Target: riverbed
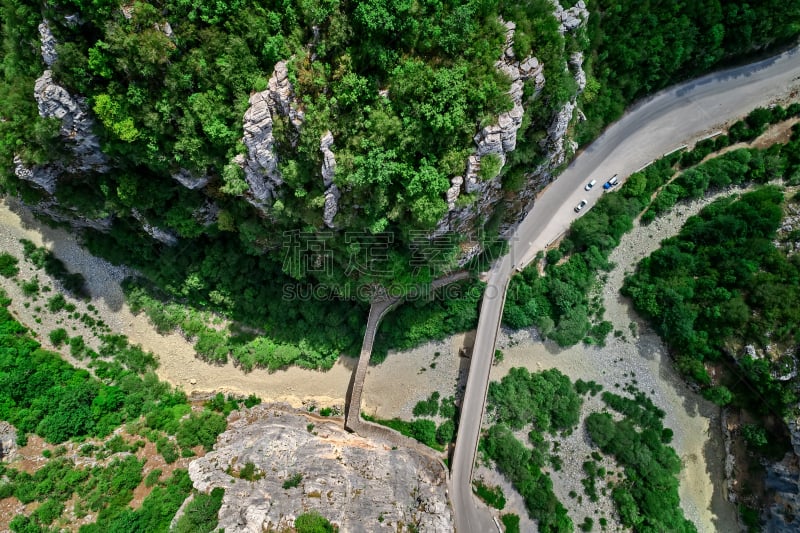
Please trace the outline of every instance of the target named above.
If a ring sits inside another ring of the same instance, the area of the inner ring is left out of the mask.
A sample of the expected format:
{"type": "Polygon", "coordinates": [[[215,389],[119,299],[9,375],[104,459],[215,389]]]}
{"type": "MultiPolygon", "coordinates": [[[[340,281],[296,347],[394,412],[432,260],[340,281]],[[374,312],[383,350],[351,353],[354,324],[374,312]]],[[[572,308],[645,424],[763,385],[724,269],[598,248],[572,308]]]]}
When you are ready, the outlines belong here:
{"type": "MultiPolygon", "coordinates": [[[[656,249],[663,238],[675,234],[686,219],[711,199],[677,207],[674,212],[645,227],[636,227],[624,237],[610,259],[615,265],[602,289],[607,318],[624,336],[617,338],[610,336],[606,347],[578,345],[565,349],[540,340],[534,330],[503,332],[499,345],[505,355],[503,362],[492,369],[492,380],[499,380],[514,366],[524,366],[533,371],[555,367],[573,379],[594,380],[610,391],[635,380],[638,388],[650,394],[655,404],[666,411],[665,426],[674,430],[673,446],[684,464],[680,482],[681,504],[687,517],[698,526],[699,531],[736,531],[735,509],[723,495],[723,455],[718,408],[687,388],[671,367],[664,344],[645,324],[640,323],[618,291],[625,275],[639,259],[656,249]],[[630,326],[637,323],[634,336],[630,326]]],[[[113,331],[125,334],[133,342],[159,355],[158,376],[190,393],[219,391],[258,395],[266,401],[285,401],[298,408],[311,403],[321,406],[342,407],[355,359],[343,357],[327,373],[295,368],[270,373],[259,369],[245,374],[232,364],[210,365],[195,358],[191,344],[178,334],[159,335],[143,315],[133,315],[125,303],[119,284],[129,271],[92,256],[82,249],[73,235],[62,229],[52,229],[34,219],[24,208],[6,200],[0,204],[0,247],[22,259],[21,237],[47,247],[72,270],[85,275],[94,306],[113,331]]],[[[383,364],[369,369],[364,390],[364,411],[382,417],[410,418],[414,404],[437,390],[444,397],[451,396],[464,382],[468,365],[458,354],[461,347],[471,343],[470,332],[430,343],[408,351],[390,354],[383,364]]],[[[572,490],[582,494],[580,465],[592,449],[582,429],[562,443],[564,466],[560,472],[551,472],[557,496],[569,509],[574,522],[579,524],[592,508],[579,505],[567,495],[572,490]]],[[[35,330],[44,346],[51,348],[46,334],[60,325],[57,317],[22,305],[25,300],[18,285],[0,277],[0,282],[13,299],[12,310],[21,322],[35,330]]],[[[44,283],[54,283],[41,271],[35,271],[22,262],[21,278],[27,279],[37,274],[44,283]]],[[[83,334],[88,340],[92,333],[76,324],[70,335],[83,334]]],[[[76,302],[79,311],[85,312],[86,303],[76,302]]]]}

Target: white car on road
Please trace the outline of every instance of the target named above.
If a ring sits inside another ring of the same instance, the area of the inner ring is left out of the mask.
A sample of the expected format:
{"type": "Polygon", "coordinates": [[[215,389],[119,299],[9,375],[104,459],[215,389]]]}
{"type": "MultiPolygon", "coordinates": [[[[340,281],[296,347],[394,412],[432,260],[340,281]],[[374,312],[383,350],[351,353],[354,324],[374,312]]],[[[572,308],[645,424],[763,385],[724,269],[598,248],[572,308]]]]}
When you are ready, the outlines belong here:
{"type": "Polygon", "coordinates": [[[587,204],[588,203],[587,200],[584,199],[579,202],[574,209],[575,212],[577,213],[581,211],[587,204]]]}
{"type": "Polygon", "coordinates": [[[583,188],[587,191],[590,191],[594,186],[597,182],[598,181],[594,179],[587,183],[587,185],[583,188]]]}

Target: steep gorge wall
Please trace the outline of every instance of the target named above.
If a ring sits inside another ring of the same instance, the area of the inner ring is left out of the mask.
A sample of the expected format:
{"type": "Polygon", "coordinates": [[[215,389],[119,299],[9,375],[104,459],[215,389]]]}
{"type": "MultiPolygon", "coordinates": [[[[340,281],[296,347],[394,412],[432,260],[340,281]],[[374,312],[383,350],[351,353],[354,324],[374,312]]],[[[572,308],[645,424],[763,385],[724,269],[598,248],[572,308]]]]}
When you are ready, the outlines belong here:
{"type": "MultiPolygon", "coordinates": [[[[482,159],[490,155],[499,158],[502,167],[506,162],[507,155],[516,148],[518,131],[521,127],[525,110],[523,106],[523,87],[526,81],[533,80],[536,95],[547,84],[543,71],[543,65],[533,55],[517,60],[513,49],[516,24],[510,21],[503,21],[506,31],[505,43],[502,57],[495,64],[496,68],[508,76],[511,81],[510,96],[514,107],[499,116],[496,123],[483,128],[474,136],[475,152],[468,159],[465,175],[453,178],[447,196],[449,211],[446,217],[438,225],[435,234],[443,234],[450,231],[465,234],[475,231],[475,220],[490,218],[500,202],[508,199],[515,221],[501,226],[500,234],[505,235],[519,223],[532,205],[531,200],[544,185],[553,179],[553,170],[565,162],[568,146],[573,152],[576,146],[567,138],[568,128],[573,119],[577,98],[586,85],[586,76],[582,69],[583,56],[580,52],[572,54],[569,63],[574,69],[579,92],[571,97],[553,118],[547,130],[547,137],[540,142],[546,154],[544,162],[528,172],[523,188],[510,197],[502,188],[502,172],[489,179],[482,179],[479,174],[482,159]],[[472,194],[476,196],[475,201],[459,208],[456,203],[462,194],[472,194]]],[[[582,0],[565,12],[556,0],[554,16],[561,22],[561,33],[575,30],[588,20],[589,13],[582,0]]],[[[473,246],[464,260],[481,251],[479,247],[473,246]]]]}
{"type": "MultiPolygon", "coordinates": [[[[552,117],[550,124],[538,124],[537,128],[548,131],[541,143],[543,162],[528,171],[523,187],[512,194],[502,188],[502,173],[492,177],[481,176],[481,163],[489,156],[503,167],[509,154],[517,147],[517,133],[523,122],[527,104],[523,101],[524,84],[531,83],[537,94],[545,85],[544,66],[533,54],[518,59],[514,52],[514,21],[501,21],[505,28],[505,46],[494,67],[509,77],[511,109],[499,115],[494,123],[482,128],[474,135],[472,153],[465,162],[465,173],[450,178],[450,187],[446,192],[447,212],[430,235],[434,237],[450,232],[466,235],[475,235],[503,202],[508,205],[506,220],[500,228],[502,235],[522,219],[537,191],[553,178],[552,171],[564,162],[572,146],[566,135],[574,117],[576,94],[552,117]]],[[[268,80],[267,88],[250,96],[249,105],[242,118],[242,143],[246,149],[231,162],[242,171],[244,187],[235,191],[269,220],[273,217],[273,205],[282,195],[293,194],[281,173],[274,129],[276,119],[286,125],[288,138],[293,148],[304,125],[305,116],[291,81],[290,62],[279,60],[268,80]]],[[[52,71],[48,69],[36,82],[35,95],[41,117],[51,117],[61,121],[61,135],[71,155],[64,161],[29,167],[17,157],[15,172],[17,177],[33,184],[45,193],[45,199],[36,206],[38,211],[76,226],[106,231],[112,226],[114,214],[94,219],[60,205],[55,195],[59,183],[73,175],[109,172],[112,164],[100,148],[100,143],[94,131],[96,124],[84,100],[74,96],[54,81],[52,71]]],[[[319,140],[321,166],[318,172],[324,195],[316,206],[325,229],[336,229],[342,195],[347,193],[336,180],[335,138],[329,129],[319,140]]],[[[213,223],[219,211],[214,199],[214,191],[219,188],[219,177],[206,175],[196,176],[183,168],[170,177],[187,189],[207,194],[210,198],[195,213],[195,220],[205,225],[213,223]]],[[[132,219],[153,239],[169,246],[176,245],[180,238],[175,231],[157,226],[143,213],[135,209],[130,212],[132,219]]],[[[589,17],[583,1],[566,11],[554,2],[554,15],[561,24],[562,33],[576,30],[589,17]]],[[[56,42],[46,21],[40,26],[41,52],[47,66],[51,67],[57,59],[56,42]]],[[[585,86],[581,53],[575,53],[564,66],[570,65],[580,90],[585,86]]],[[[462,263],[480,251],[480,246],[467,247],[462,263]]],[[[171,38],[172,32],[168,25],[158,24],[157,29],[171,38]]]]}

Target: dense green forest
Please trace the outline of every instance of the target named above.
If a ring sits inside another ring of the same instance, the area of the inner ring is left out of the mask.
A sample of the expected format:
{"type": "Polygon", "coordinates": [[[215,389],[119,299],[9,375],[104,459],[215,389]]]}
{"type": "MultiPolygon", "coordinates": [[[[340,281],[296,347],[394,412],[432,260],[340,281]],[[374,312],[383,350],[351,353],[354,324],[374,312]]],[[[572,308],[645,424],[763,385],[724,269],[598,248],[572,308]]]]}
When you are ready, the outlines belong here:
{"type": "MultiPolygon", "coordinates": [[[[144,460],[133,455],[150,440],[167,465],[174,463],[181,457],[193,457],[197,446],[210,450],[219,434],[226,428],[226,415],[243,404],[251,407],[260,401],[253,396],[244,401],[217,395],[201,411],[193,410],[185,394],[160,381],[153,372],[155,358],[118,335],[102,335],[103,341],[97,352],[86,346],[81,337],[65,338],[73,358],[88,360],[91,372],[71,366],[56,353],[43,350],[28,330],[13,318],[7,308],[10,302],[3,292],[0,296],[0,419],[12,423],[17,431],[17,445],[25,446],[33,433],[52,445],[69,442],[81,457],[94,457],[99,462],[112,456],[105,466],[77,467],[64,445],[45,449],[46,464],[31,474],[0,461],[0,499],[14,496],[25,504],[40,503],[33,513],[14,517],[8,526],[16,533],[50,532],[54,521],[61,527],[66,505],[72,499],[73,510],[78,519],[95,512],[95,521],[80,527],[82,533],[109,531],[167,531],[174,514],[193,489],[186,469],[175,469],[170,476],[160,481],[161,470],[155,470],[143,480],[144,460]],[[129,507],[134,491],[143,482],[151,491],[136,511],[129,507]],[[128,441],[112,431],[123,425],[133,437],[128,441]]],[[[212,493],[208,502],[200,494],[193,506],[199,509],[177,527],[182,531],[214,530],[217,513],[208,511],[209,506],[219,508],[221,494],[212,493]]]]}
{"type": "MultiPolygon", "coordinates": [[[[50,3],[43,14],[36,3],[10,7],[6,34],[18,36],[23,44],[6,41],[6,73],[14,72],[17,86],[5,86],[19,99],[30,97],[33,80],[43,68],[32,45],[41,16],[47,16],[58,44],[58,59],[53,68],[55,80],[74,93],[86,96],[98,120],[103,149],[111,158],[116,171],[99,175],[71,175],[60,181],[56,196],[61,206],[78,208],[86,216],[117,215],[120,221],[98,247],[137,253],[162,285],[188,280],[191,272],[203,271],[201,285],[189,289],[206,296],[217,287],[223,295],[241,294],[216,273],[230,257],[261,256],[286,244],[285,230],[317,232],[336,264],[335,272],[315,272],[314,279],[344,284],[420,276],[408,270],[416,230],[430,231],[447,210],[443,192],[450,186],[447,178],[463,173],[475,130],[510,108],[508,79],[493,66],[502,53],[504,30],[497,17],[513,19],[517,25],[517,51],[522,58],[534,49],[543,62],[550,82],[533,107],[545,118],[572,93],[564,90],[564,41],[547,0],[505,5],[495,2],[283,2],[254,4],[246,1],[212,7],[181,2],[137,3],[124,13],[113,4],[50,3]],[[250,93],[263,89],[277,61],[289,59],[290,77],[305,117],[303,129],[293,133],[289,124],[276,124],[274,132],[285,189],[264,216],[240,197],[247,187],[240,169],[229,162],[242,151],[242,120],[250,93]],[[344,191],[335,233],[323,233],[320,137],[330,128],[336,141],[337,184],[344,191]],[[123,223],[134,208],[149,220],[199,244],[163,258],[136,228],[123,223]],[[167,177],[181,169],[213,178],[207,193],[221,209],[217,223],[205,228],[193,215],[204,202],[203,194],[185,189],[167,177]],[[383,232],[395,240],[377,264],[354,270],[351,261],[358,248],[369,249],[383,232]],[[158,269],[176,260],[181,281],[158,269]],[[63,17],[77,6],[83,15],[79,25],[63,17]],[[367,232],[355,240],[344,238],[347,230],[367,232]],[[170,23],[169,35],[155,26],[170,23]],[[379,92],[390,87],[388,98],[379,92]]],[[[9,179],[15,152],[28,162],[43,162],[45,155],[29,153],[43,142],[23,142],[54,134],[53,123],[35,118],[35,106],[28,104],[28,117],[7,106],[0,114],[20,119],[3,125],[2,164],[9,179]]],[[[280,252],[251,270],[267,272],[259,281],[275,280],[281,271],[303,279],[309,274],[283,262],[280,252]]],[[[63,151],[47,151],[50,157],[63,156],[63,151]]],[[[12,178],[9,186],[26,187],[12,178]]]]}
{"type": "Polygon", "coordinates": [[[620,117],[625,107],[635,99],[654,92],[676,82],[740,60],[742,56],[792,42],[800,30],[800,0],[763,0],[756,2],[744,2],[728,0],[696,0],[689,2],[679,0],[631,2],[619,0],[595,0],[589,4],[593,15],[589,20],[588,32],[592,49],[586,68],[590,74],[583,98],[587,121],[579,125],[578,141],[582,144],[591,140],[608,123],[620,117]]]}
{"type": "MultiPolygon", "coordinates": [[[[41,191],[14,177],[12,159],[16,153],[28,164],[69,157],[59,145],[55,121],[39,119],[31,97],[34,80],[44,68],[39,56],[37,26],[46,15],[57,42],[54,79],[74,94],[84,95],[96,118],[101,144],[115,170],[63,175],[54,194],[60,207],[91,217],[115,217],[109,233],[89,232],[85,239],[92,252],[139,268],[152,282],[152,295],[215,310],[259,329],[289,352],[280,357],[251,356],[244,366],[293,363],[327,368],[342,351],[352,353],[363,321],[363,306],[353,299],[359,286],[391,282],[402,291],[451,268],[462,235],[434,242],[425,237],[444,213],[448,177],[463,173],[475,131],[509,108],[508,79],[493,66],[502,53],[505,28],[498,22],[500,15],[517,23],[515,51],[522,57],[534,51],[543,63],[549,83],[539,95],[526,88],[530,112],[539,114],[534,128],[529,117],[525,131],[539,141],[552,112],[574,92],[564,61],[566,44],[547,0],[508,5],[492,2],[289,2],[208,6],[183,2],[137,3],[124,13],[114,4],[49,3],[44,13],[36,2],[4,6],[4,98],[0,114],[15,119],[0,123],[0,161],[5,189],[33,202],[42,198],[41,191]],[[242,119],[250,93],[264,89],[277,61],[289,60],[289,74],[306,121],[298,134],[288,124],[273,124],[284,188],[265,214],[241,198],[246,188],[240,169],[229,162],[242,151],[242,119]],[[336,182],[343,191],[336,231],[323,230],[320,137],[330,128],[335,138],[336,182]],[[172,231],[182,242],[170,248],[150,239],[131,217],[134,210],[154,225],[172,231]],[[320,299],[281,292],[299,282],[324,283],[347,295],[332,292],[320,299]],[[204,193],[185,189],[169,176],[182,169],[212,178],[204,193]],[[307,272],[297,263],[320,257],[295,240],[299,230],[324,249],[325,268],[307,272]],[[220,209],[215,224],[202,225],[195,215],[210,200],[220,209]],[[78,24],[64,17],[77,7],[83,14],[78,24]]],[[[233,352],[215,340],[210,359],[233,352]]],[[[513,166],[524,165],[533,155],[520,154],[513,166]]],[[[460,319],[451,328],[465,327],[460,319]]]]}
{"type": "MultiPolygon", "coordinates": [[[[544,66],[545,88],[537,92],[529,80],[523,90],[524,116],[516,148],[500,171],[510,199],[544,155],[540,144],[556,110],[576,93],[576,84],[565,63],[575,51],[586,55],[587,87],[578,103],[588,118],[576,133],[584,144],[636,97],[744,54],[788,41],[797,31],[797,1],[753,5],[730,2],[591,3],[588,27],[561,35],[549,0],[506,3],[498,0],[442,1],[371,0],[359,3],[309,0],[256,3],[246,0],[212,5],[180,1],[119,3],[60,0],[47,3],[3,1],[0,100],[0,187],[34,204],[46,196],[13,173],[15,154],[26,164],[68,163],[72,155],[58,133],[58,120],[40,118],[32,96],[34,82],[43,70],[37,25],[46,17],[56,40],[57,59],[52,67],[54,80],[74,94],[84,96],[111,171],[62,171],[55,192],[58,208],[69,216],[113,217],[108,233],[87,232],[86,241],[93,252],[136,267],[149,278],[152,296],[216,311],[260,330],[288,353],[278,356],[246,355],[244,366],[292,363],[326,368],[341,352],[353,353],[364,317],[364,305],[353,301],[354,288],[392,281],[402,291],[452,268],[463,239],[491,239],[504,215],[503,209],[474,221],[475,235],[456,235],[432,241],[427,236],[446,210],[444,195],[451,177],[463,174],[474,134],[510,107],[508,79],[494,67],[503,49],[504,31],[499,18],[516,23],[514,50],[519,59],[533,53],[544,66]],[[278,61],[284,61],[305,121],[299,131],[287,120],[274,122],[275,149],[284,183],[277,196],[259,210],[242,198],[247,188],[241,169],[230,161],[244,152],[241,123],[251,93],[263,90],[278,61]],[[320,176],[320,136],[329,130],[333,133],[337,186],[343,191],[334,231],[323,227],[324,185],[320,176]],[[283,297],[283,288],[299,282],[336,288],[324,298],[283,297]],[[147,236],[133,214],[178,236],[178,246],[165,246],[147,236]],[[211,180],[203,190],[189,190],[169,177],[182,169],[211,180]],[[211,205],[217,212],[215,220],[204,222],[202,214],[211,205]],[[299,231],[314,242],[295,242],[299,231]],[[322,261],[325,268],[299,268],[322,261]],[[299,261],[292,247],[300,244],[299,261]]],[[[383,337],[379,352],[470,326],[477,300],[472,293],[455,303],[418,304],[393,324],[413,332],[383,337]]],[[[227,357],[242,340],[210,339],[201,352],[227,357]]],[[[573,328],[561,328],[566,341],[586,323],[565,311],[573,328]]],[[[465,194],[461,206],[476,201],[465,194]]]]}
{"type": "MultiPolygon", "coordinates": [[[[706,388],[706,395],[722,404],[734,401],[739,406],[758,411],[762,414],[775,413],[782,415],[797,402],[796,379],[776,379],[784,375],[791,375],[796,365],[796,351],[800,338],[800,306],[800,263],[798,254],[788,255],[772,244],[783,217],[784,195],[777,187],[768,186],[735,198],[720,199],[707,207],[697,216],[690,218],[676,237],[665,240],[660,249],[641,261],[635,274],[626,280],[623,292],[631,297],[637,310],[650,321],[674,353],[680,369],[706,388]],[[730,367],[723,383],[713,383],[708,369],[716,364],[730,367]],[[746,345],[771,349],[767,357],[744,353],[746,345]]],[[[791,242],[796,235],[786,236],[791,242]]]]}

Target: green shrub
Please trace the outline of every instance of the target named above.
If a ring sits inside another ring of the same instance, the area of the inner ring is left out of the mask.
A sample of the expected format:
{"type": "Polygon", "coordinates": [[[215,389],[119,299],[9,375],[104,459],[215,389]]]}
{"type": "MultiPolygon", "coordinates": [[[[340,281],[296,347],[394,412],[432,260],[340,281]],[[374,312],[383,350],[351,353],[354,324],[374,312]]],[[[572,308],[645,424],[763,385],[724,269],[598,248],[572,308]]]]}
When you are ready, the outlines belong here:
{"type": "Polygon", "coordinates": [[[439,403],[440,395],[438,391],[434,391],[427,400],[420,401],[413,407],[413,416],[436,416],[439,410],[439,403]]]}
{"type": "Polygon", "coordinates": [[[489,487],[479,480],[473,480],[473,490],[478,497],[491,507],[501,510],[505,507],[506,501],[502,490],[500,486],[493,487],[489,487]]]}
{"type": "Polygon", "coordinates": [[[255,405],[259,405],[261,402],[261,398],[253,394],[251,394],[244,400],[243,404],[244,402],[245,407],[250,408],[254,407],[255,405]]]}
{"type": "Polygon", "coordinates": [[[479,176],[482,180],[489,180],[494,178],[499,174],[502,167],[502,159],[496,154],[493,153],[483,156],[480,161],[479,176]]]}
{"type": "Polygon", "coordinates": [[[177,445],[173,442],[164,437],[157,440],[157,451],[163,458],[166,463],[171,464],[179,458],[178,449],[177,445]]]}
{"type": "Polygon", "coordinates": [[[48,299],[47,303],[47,307],[50,312],[55,313],[64,309],[67,303],[64,297],[61,293],[58,293],[48,299]]]}
{"type": "Polygon", "coordinates": [[[745,424],[741,426],[742,435],[748,444],[755,448],[763,448],[768,444],[768,440],[766,432],[764,428],[757,424],[745,424]]]}
{"type": "Polygon", "coordinates": [[[0,255],[0,275],[6,278],[11,278],[15,276],[19,273],[18,263],[18,259],[14,256],[7,252],[2,252],[0,255]]]}
{"type": "Polygon", "coordinates": [[[145,481],[145,486],[149,488],[157,484],[158,483],[162,473],[162,469],[154,469],[146,476],[145,481]]]}
{"type": "Polygon", "coordinates": [[[436,431],[436,439],[439,444],[445,445],[453,441],[455,437],[455,423],[451,420],[447,420],[438,427],[436,431]]]}
{"type": "Polygon", "coordinates": [[[221,506],[224,495],[224,489],[217,487],[212,490],[210,494],[206,494],[195,492],[193,499],[187,506],[184,513],[179,520],[175,529],[175,533],[211,533],[217,529],[218,513],[221,506]]]}
{"type": "Polygon", "coordinates": [[[53,499],[48,499],[37,508],[32,515],[40,525],[49,525],[57,518],[61,516],[64,510],[64,504],[57,500],[53,499]]]}
{"type": "Polygon", "coordinates": [[[707,388],[703,390],[703,396],[708,400],[720,406],[724,406],[730,403],[733,398],[733,393],[726,387],[721,385],[707,388]]]}
{"type": "Polygon", "coordinates": [[[58,328],[49,332],[49,337],[50,341],[54,346],[59,347],[66,341],[68,340],[68,336],[67,331],[63,328],[58,328]]]}
{"type": "Polygon", "coordinates": [[[255,481],[260,479],[264,477],[264,473],[256,470],[255,464],[251,462],[247,462],[241,469],[238,473],[238,477],[245,480],[250,481],[255,481]]]}
{"type": "Polygon", "coordinates": [[[294,526],[297,533],[334,533],[336,530],[332,524],[325,518],[316,512],[308,512],[300,515],[295,519],[294,526]]]}
{"type": "Polygon", "coordinates": [[[84,355],[86,348],[85,342],[82,336],[74,336],[69,339],[70,353],[73,357],[80,359],[84,355]]]}
{"type": "Polygon", "coordinates": [[[40,290],[40,287],[38,277],[35,277],[27,281],[22,282],[20,286],[24,295],[27,297],[32,297],[38,294],[40,290]]]}
{"type": "Polygon", "coordinates": [[[297,472],[285,480],[282,484],[282,488],[286,490],[298,487],[302,481],[303,477],[302,473],[297,472]]]}
{"type": "Polygon", "coordinates": [[[515,514],[505,514],[501,516],[501,521],[504,527],[506,533],[520,533],[520,517],[515,514]]]}
{"type": "Polygon", "coordinates": [[[441,399],[441,404],[439,410],[439,414],[442,418],[449,419],[455,419],[456,415],[456,410],[455,397],[453,396],[441,399]]]}
{"type": "Polygon", "coordinates": [[[192,412],[188,418],[181,421],[180,426],[176,434],[178,444],[184,448],[188,448],[201,445],[208,451],[212,449],[218,435],[226,429],[227,425],[226,419],[221,415],[211,411],[205,410],[200,413],[192,412]]]}

